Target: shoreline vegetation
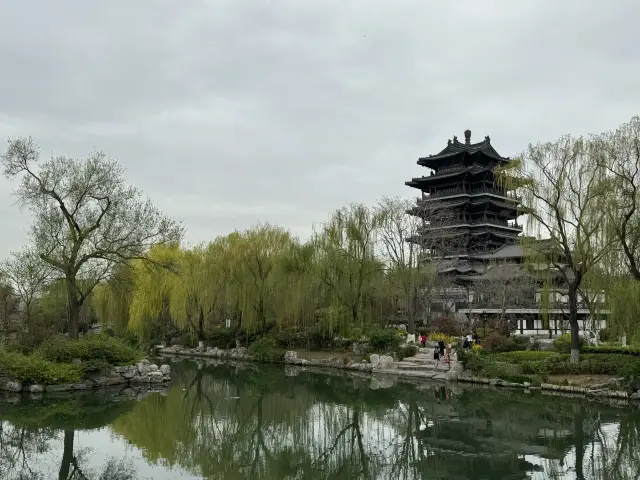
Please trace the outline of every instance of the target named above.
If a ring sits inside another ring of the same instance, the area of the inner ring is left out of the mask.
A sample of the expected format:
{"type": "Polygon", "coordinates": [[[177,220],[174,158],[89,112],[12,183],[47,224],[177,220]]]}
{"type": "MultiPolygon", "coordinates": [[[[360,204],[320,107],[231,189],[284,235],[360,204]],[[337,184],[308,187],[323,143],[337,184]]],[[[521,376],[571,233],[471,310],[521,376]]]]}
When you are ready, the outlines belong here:
{"type": "MultiPolygon", "coordinates": [[[[618,347],[603,347],[599,350],[593,347],[585,347],[586,354],[582,364],[572,364],[569,355],[554,351],[522,350],[488,353],[479,348],[467,351],[457,347],[457,360],[453,360],[446,370],[424,370],[417,363],[415,369],[398,367],[404,360],[391,355],[367,354],[359,362],[357,356],[336,350],[317,352],[306,350],[277,350],[266,356],[253,355],[252,350],[244,347],[225,349],[215,347],[191,348],[176,345],[172,346],[158,345],[151,350],[155,354],[161,356],[216,360],[226,362],[240,361],[283,364],[289,366],[338,369],[344,371],[378,375],[391,375],[399,378],[468,383],[487,386],[515,388],[530,391],[538,390],[596,398],[620,399],[631,402],[640,401],[640,393],[634,386],[634,372],[640,373],[640,358],[634,349],[627,349],[625,353],[618,347]],[[554,378],[572,369],[561,381],[554,378]],[[522,374],[521,364],[528,362],[524,371],[529,374],[522,374]],[[582,380],[579,386],[571,383],[576,379],[582,380]],[[602,373],[609,376],[602,382],[602,373]],[[627,359],[621,363],[619,358],[627,359]],[[532,372],[535,367],[538,373],[532,372]]],[[[571,339],[561,337],[555,341],[555,348],[562,350],[571,339]]],[[[429,342],[429,346],[435,346],[433,342],[429,342]]]]}
{"type": "Polygon", "coordinates": [[[90,335],[77,340],[62,338],[51,339],[29,353],[24,353],[18,350],[0,346],[0,391],[17,393],[22,392],[34,393],[93,390],[113,386],[126,386],[168,383],[170,379],[170,365],[157,365],[144,358],[139,351],[117,339],[103,335],[90,335]]]}

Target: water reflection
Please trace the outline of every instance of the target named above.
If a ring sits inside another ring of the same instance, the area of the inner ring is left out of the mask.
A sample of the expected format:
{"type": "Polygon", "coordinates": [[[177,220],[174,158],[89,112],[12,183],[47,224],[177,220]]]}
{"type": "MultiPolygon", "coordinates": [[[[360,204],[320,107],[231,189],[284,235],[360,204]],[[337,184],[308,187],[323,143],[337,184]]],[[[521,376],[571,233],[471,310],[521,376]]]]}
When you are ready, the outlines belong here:
{"type": "Polygon", "coordinates": [[[132,480],[138,478],[135,466],[124,458],[110,457],[98,468],[86,462],[92,450],[75,446],[76,432],[98,429],[110,423],[133,408],[139,395],[138,391],[128,390],[102,392],[97,394],[71,394],[42,398],[0,396],[0,478],[10,480],[47,480],[56,478],[60,480],[132,480]]]}
{"type": "Polygon", "coordinates": [[[305,373],[298,376],[282,369],[247,366],[236,368],[228,365],[208,366],[183,361],[173,369],[180,381],[165,398],[149,398],[114,423],[114,430],[143,449],[149,461],[162,461],[169,465],[179,465],[208,479],[259,478],[270,479],[293,478],[431,479],[448,478],[529,478],[538,474],[539,478],[631,478],[640,468],[636,445],[640,420],[634,411],[567,398],[472,388],[452,390],[441,385],[394,383],[389,379],[352,378],[335,375],[305,373]]]}
{"type": "Polygon", "coordinates": [[[57,445],[54,469],[60,479],[84,478],[125,480],[147,476],[155,478],[264,479],[509,479],[541,478],[616,479],[635,478],[640,469],[640,418],[633,408],[587,402],[581,399],[420,383],[397,383],[392,378],[346,377],[337,372],[319,373],[252,365],[212,365],[182,360],[173,364],[174,383],[165,395],[150,395],[140,401],[99,402],[76,399],[70,404],[57,402],[0,406],[0,479],[57,478],[50,476],[34,477],[52,445],[57,445]],[[75,439],[80,431],[91,436],[104,435],[103,425],[109,425],[108,441],[103,443],[104,461],[98,463],[75,439]]]}

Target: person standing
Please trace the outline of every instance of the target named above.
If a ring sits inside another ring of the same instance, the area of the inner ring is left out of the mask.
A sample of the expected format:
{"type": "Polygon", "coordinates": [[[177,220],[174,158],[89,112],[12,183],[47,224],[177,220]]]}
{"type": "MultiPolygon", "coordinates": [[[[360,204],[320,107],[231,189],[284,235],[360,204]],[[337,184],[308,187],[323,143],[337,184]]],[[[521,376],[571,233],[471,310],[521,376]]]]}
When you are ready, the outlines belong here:
{"type": "Polygon", "coordinates": [[[440,357],[444,357],[445,351],[445,342],[442,340],[441,339],[438,343],[439,353],[440,353],[440,357]]]}

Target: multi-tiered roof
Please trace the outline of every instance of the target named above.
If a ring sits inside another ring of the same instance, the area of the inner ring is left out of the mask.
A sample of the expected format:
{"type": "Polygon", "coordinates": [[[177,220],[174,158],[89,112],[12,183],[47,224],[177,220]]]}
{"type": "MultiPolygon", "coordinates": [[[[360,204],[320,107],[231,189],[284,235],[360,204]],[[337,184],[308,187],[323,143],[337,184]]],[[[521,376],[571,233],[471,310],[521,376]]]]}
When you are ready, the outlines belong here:
{"type": "Polygon", "coordinates": [[[419,159],[417,163],[432,170],[430,175],[411,179],[406,185],[419,189],[423,193],[410,213],[424,219],[418,236],[411,240],[440,255],[471,255],[484,252],[492,252],[506,245],[516,243],[522,228],[516,221],[518,214],[518,199],[498,180],[495,169],[508,163],[510,158],[500,156],[493,147],[488,136],[480,143],[471,143],[471,130],[465,130],[465,143],[460,143],[456,137],[448,141],[447,147],[437,154],[419,159]]]}

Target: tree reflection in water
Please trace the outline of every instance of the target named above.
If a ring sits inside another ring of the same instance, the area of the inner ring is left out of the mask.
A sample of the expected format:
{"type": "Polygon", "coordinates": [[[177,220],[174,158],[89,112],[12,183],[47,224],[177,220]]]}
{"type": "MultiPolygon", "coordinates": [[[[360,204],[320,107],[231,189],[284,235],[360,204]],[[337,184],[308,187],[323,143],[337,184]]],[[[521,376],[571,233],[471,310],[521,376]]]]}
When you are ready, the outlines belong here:
{"type": "Polygon", "coordinates": [[[486,389],[421,385],[400,383],[391,388],[378,388],[388,380],[346,377],[336,374],[304,373],[298,376],[286,376],[284,369],[250,365],[235,367],[228,365],[204,366],[185,361],[175,364],[173,376],[176,382],[166,397],[149,397],[113,424],[114,431],[141,448],[149,461],[184,468],[208,479],[280,479],[359,478],[363,479],[528,478],[528,474],[539,471],[544,479],[554,472],[579,478],[632,478],[640,468],[637,450],[639,418],[635,411],[573,399],[486,389]]]}
{"type": "Polygon", "coordinates": [[[134,400],[117,402],[105,395],[76,396],[57,400],[51,399],[35,403],[0,404],[0,477],[4,480],[49,480],[55,478],[59,480],[133,480],[137,478],[135,466],[122,459],[111,458],[99,469],[87,467],[86,461],[90,451],[86,449],[74,449],[76,429],[89,430],[102,427],[133,407],[134,400]],[[40,464],[51,451],[60,446],[62,451],[56,476],[51,472],[43,473],[40,464]]]}
{"type": "Polygon", "coordinates": [[[571,398],[438,384],[397,382],[390,378],[344,376],[337,370],[319,373],[249,364],[238,366],[181,361],[173,364],[173,383],[166,395],[151,395],[139,402],[132,399],[116,402],[97,396],[0,405],[0,478],[11,480],[82,480],[127,480],[136,478],[139,467],[116,455],[107,456],[104,464],[96,464],[95,455],[77,440],[108,424],[113,445],[136,445],[147,462],[174,479],[174,468],[178,467],[205,479],[426,479],[549,478],[620,479],[635,478],[640,469],[640,419],[636,410],[571,398]],[[43,463],[47,463],[48,473],[43,475],[43,463]]]}

